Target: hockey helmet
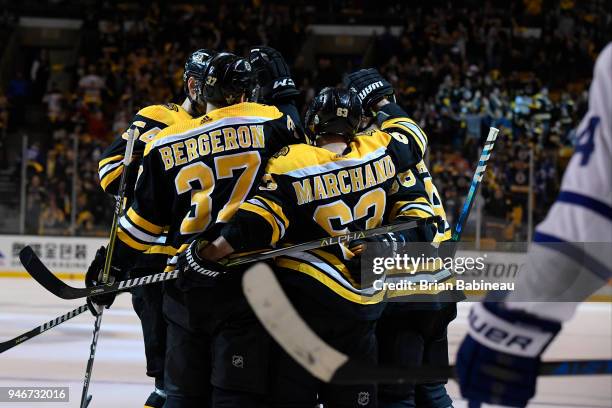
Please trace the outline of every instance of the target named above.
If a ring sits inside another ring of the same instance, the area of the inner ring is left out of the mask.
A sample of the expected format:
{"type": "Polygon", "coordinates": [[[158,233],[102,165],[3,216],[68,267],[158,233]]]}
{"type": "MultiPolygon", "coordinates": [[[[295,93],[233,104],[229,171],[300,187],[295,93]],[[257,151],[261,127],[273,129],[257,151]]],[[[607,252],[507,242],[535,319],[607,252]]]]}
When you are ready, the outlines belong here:
{"type": "Polygon", "coordinates": [[[203,79],[210,61],[217,53],[214,51],[206,49],[200,49],[190,54],[185,63],[183,78],[185,92],[192,105],[198,105],[203,106],[207,102],[201,98],[203,95],[203,79]],[[191,96],[188,89],[188,79],[191,77],[195,78],[196,82],[196,96],[195,101],[191,96]]]}
{"type": "Polygon", "coordinates": [[[362,110],[361,103],[356,93],[351,90],[326,87],[310,102],[305,117],[306,133],[310,143],[314,144],[317,138],[324,135],[334,134],[344,136],[351,139],[357,131],[362,115],[362,110]]]}
{"type": "Polygon", "coordinates": [[[250,64],[246,59],[239,57],[231,53],[223,52],[216,55],[210,60],[203,79],[204,84],[203,95],[205,100],[219,106],[227,106],[239,102],[242,95],[250,96],[254,83],[255,78],[250,64]]]}

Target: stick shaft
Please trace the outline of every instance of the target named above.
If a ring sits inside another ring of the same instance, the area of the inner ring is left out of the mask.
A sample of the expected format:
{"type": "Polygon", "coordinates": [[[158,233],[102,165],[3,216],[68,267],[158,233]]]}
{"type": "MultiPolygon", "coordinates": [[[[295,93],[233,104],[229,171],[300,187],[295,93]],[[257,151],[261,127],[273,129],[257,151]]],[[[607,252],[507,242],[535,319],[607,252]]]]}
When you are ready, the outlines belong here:
{"type": "Polygon", "coordinates": [[[88,310],[87,305],[83,305],[72,310],[28,331],[17,336],[10,340],[0,343],[0,354],[35,337],[40,334],[65,322],[79,315],[88,310]]]}
{"type": "MultiPolygon", "coordinates": [[[[122,211],[125,195],[127,180],[128,167],[131,161],[135,139],[135,132],[131,127],[128,131],[128,136],[123,161],[123,171],[120,178],[119,189],[115,204],[109,239],[109,244],[107,245],[105,261],[101,279],[102,284],[106,284],[109,279],[112,257],[114,250],[118,226],[118,222],[122,211]]],[[[94,326],[92,342],[90,345],[90,354],[85,372],[81,400],[81,408],[86,408],[91,398],[88,394],[88,390],[91,378],[97,345],[102,319],[104,308],[100,308],[94,326]]]]}
{"type": "MultiPolygon", "coordinates": [[[[179,277],[179,271],[163,272],[138,278],[133,278],[106,284],[98,285],[86,288],[73,287],[68,285],[56,277],[41,261],[31,247],[27,246],[20,252],[20,259],[24,267],[33,278],[45,288],[57,296],[64,299],[75,299],[115,292],[158,282],[173,280],[179,277]]],[[[333,237],[327,237],[288,247],[267,251],[257,254],[252,254],[234,259],[227,266],[234,266],[258,261],[305,250],[323,247],[349,241],[353,239],[368,237],[394,231],[411,229],[429,223],[440,223],[440,217],[436,216],[427,218],[385,226],[363,231],[353,232],[333,237]]]]}
{"type": "Polygon", "coordinates": [[[460,239],[468,217],[475,200],[478,189],[481,184],[491,152],[494,146],[499,130],[495,128],[490,127],[486,142],[480,157],[478,164],[471,182],[470,188],[466,197],[466,200],[459,215],[452,238],[452,242],[458,242],[460,239]]]}
{"type": "Polygon", "coordinates": [[[116,239],[116,232],[118,228],[118,224],[125,196],[127,180],[128,167],[131,161],[134,143],[135,143],[135,134],[134,130],[130,128],[128,131],[128,138],[124,155],[123,164],[124,168],[120,178],[119,189],[116,199],[112,223],[109,238],[109,243],[107,247],[105,262],[102,277],[102,283],[108,282],[112,257],[116,239]]]}
{"type": "Polygon", "coordinates": [[[99,335],[103,314],[101,311],[96,318],[95,325],[94,323],[93,337],[92,341],[90,345],[90,353],[86,369],[82,391],[80,406],[80,408],[86,408],[89,402],[88,393],[91,378],[91,374],[93,369],[93,365],[95,358],[95,354],[97,346],[97,342],[99,335]]]}

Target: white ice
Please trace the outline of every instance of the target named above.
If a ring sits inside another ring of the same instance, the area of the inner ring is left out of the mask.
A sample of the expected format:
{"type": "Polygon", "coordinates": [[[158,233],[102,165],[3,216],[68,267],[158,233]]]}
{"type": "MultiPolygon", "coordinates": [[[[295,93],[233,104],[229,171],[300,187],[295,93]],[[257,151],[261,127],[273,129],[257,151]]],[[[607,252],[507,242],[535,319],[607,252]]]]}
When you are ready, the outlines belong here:
{"type": "MultiPolygon", "coordinates": [[[[82,378],[88,356],[94,319],[88,312],[0,355],[0,386],[70,386],[70,403],[0,403],[0,407],[78,407],[82,384],[82,378]]],[[[153,389],[153,381],[145,375],[144,352],[139,322],[132,309],[129,295],[120,295],[110,310],[105,311],[90,390],[93,398],[90,408],[115,408],[142,407],[146,398],[153,389]]],[[[67,301],[56,298],[44,290],[33,280],[0,278],[0,341],[6,341],[83,303],[79,300],[67,301]]],[[[562,359],[612,358],[612,304],[582,304],[575,318],[565,326],[562,333],[545,355],[545,360],[562,359]]],[[[546,408],[555,407],[612,407],[612,379],[609,375],[608,376],[570,377],[542,378],[539,382],[537,395],[530,407],[546,408]]],[[[466,329],[467,304],[460,304],[458,318],[450,325],[449,334],[451,359],[466,329]]],[[[456,384],[452,381],[447,385],[457,408],[468,406],[460,397],[456,384]]]]}

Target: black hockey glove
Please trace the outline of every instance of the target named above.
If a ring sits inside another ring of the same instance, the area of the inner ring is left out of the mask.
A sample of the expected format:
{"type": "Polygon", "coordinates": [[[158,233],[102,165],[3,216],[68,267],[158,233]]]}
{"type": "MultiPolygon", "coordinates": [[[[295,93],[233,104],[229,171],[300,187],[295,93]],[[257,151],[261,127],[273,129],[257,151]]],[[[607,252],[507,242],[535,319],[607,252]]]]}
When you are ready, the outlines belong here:
{"type": "Polygon", "coordinates": [[[255,90],[254,100],[261,103],[272,104],[279,103],[299,95],[299,93],[291,76],[289,67],[280,52],[270,47],[264,46],[257,46],[250,49],[249,60],[257,77],[257,85],[255,90]]]}
{"type": "Polygon", "coordinates": [[[400,233],[389,232],[391,233],[382,234],[363,239],[359,239],[353,240],[348,243],[348,247],[351,252],[356,255],[362,255],[367,249],[375,252],[377,256],[393,257],[406,245],[406,241],[403,235],[400,233]]]}
{"type": "Polygon", "coordinates": [[[383,98],[393,96],[394,90],[391,84],[384,78],[380,74],[377,70],[373,68],[359,70],[347,75],[344,81],[346,87],[356,92],[362,104],[365,116],[373,116],[373,106],[383,98]]]}
{"type": "MultiPolygon", "coordinates": [[[[102,246],[98,250],[85,275],[85,281],[86,287],[90,287],[102,284],[102,277],[106,256],[106,247],[102,246]]],[[[96,316],[99,314],[103,307],[109,308],[114,301],[117,294],[117,292],[102,295],[87,297],[87,305],[92,315],[96,316]]],[[[113,282],[118,278],[122,277],[123,273],[118,267],[111,265],[109,273],[109,282],[113,282]]]]}
{"type": "Polygon", "coordinates": [[[374,262],[375,258],[393,258],[406,244],[401,234],[387,233],[363,239],[359,239],[353,240],[348,243],[348,249],[354,256],[345,263],[354,279],[364,285],[371,284],[373,280],[380,279],[380,272],[374,270],[374,262]]]}
{"type": "Polygon", "coordinates": [[[185,283],[188,282],[199,284],[198,286],[214,286],[216,279],[226,272],[225,267],[219,263],[211,261],[201,258],[198,254],[198,240],[194,240],[185,251],[179,254],[177,262],[176,269],[180,271],[178,282],[179,287],[186,287],[185,283]]]}

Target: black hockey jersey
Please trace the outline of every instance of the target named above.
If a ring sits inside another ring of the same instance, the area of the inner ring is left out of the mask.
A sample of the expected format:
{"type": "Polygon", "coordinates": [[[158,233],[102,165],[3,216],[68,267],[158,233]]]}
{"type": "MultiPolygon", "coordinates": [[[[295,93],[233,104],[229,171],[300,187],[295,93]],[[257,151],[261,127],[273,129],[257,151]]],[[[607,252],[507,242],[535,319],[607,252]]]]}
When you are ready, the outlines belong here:
{"type": "MultiPolygon", "coordinates": [[[[392,186],[389,195],[397,195],[395,204],[390,209],[389,217],[391,221],[399,216],[410,219],[426,218],[435,215],[440,216],[444,221],[444,227],[440,228],[434,239],[435,243],[451,239],[451,231],[440,195],[435,185],[424,161],[421,160],[411,168],[397,175],[396,183],[392,186]]],[[[422,132],[416,123],[405,118],[402,111],[398,109],[383,109],[377,115],[378,128],[391,123],[406,130],[411,130],[416,133],[422,132]]]]}
{"type": "Polygon", "coordinates": [[[178,123],[159,132],[146,146],[134,196],[134,200],[119,223],[118,236],[123,246],[139,251],[162,252],[170,256],[167,270],[173,269],[176,262],[176,255],[186,248],[191,238],[228,221],[240,205],[255,187],[270,156],[284,146],[302,141],[296,135],[294,122],[297,112],[293,106],[287,109],[290,115],[284,113],[275,107],[246,102],[214,110],[202,117],[178,123]]]}
{"type": "MultiPolygon", "coordinates": [[[[411,120],[405,117],[386,121],[379,128],[356,136],[350,143],[346,154],[338,155],[326,149],[304,144],[295,145],[282,149],[269,161],[265,175],[256,194],[241,205],[237,213],[221,232],[236,251],[248,251],[278,244],[299,243],[327,236],[378,227],[383,224],[385,213],[397,203],[389,194],[398,174],[407,171],[421,161],[427,145],[425,133],[411,120]]],[[[278,267],[294,270],[312,277],[343,298],[361,305],[380,303],[386,294],[369,284],[362,284],[359,270],[354,270],[350,261],[355,256],[347,246],[339,245],[274,258],[278,267]]],[[[400,205],[396,211],[395,217],[403,211],[400,205]]]]}
{"type": "MultiPolygon", "coordinates": [[[[132,129],[139,132],[139,136],[134,145],[132,156],[132,162],[141,160],[147,142],[151,141],[162,129],[185,120],[193,119],[190,114],[181,106],[171,103],[160,105],[152,105],[144,108],[137,112],[129,129],[124,132],[121,136],[116,138],[112,143],[103,153],[98,165],[98,169],[101,187],[106,192],[114,195],[118,194],[119,181],[124,168],[123,162],[128,135],[128,130],[132,129]]],[[[128,185],[134,185],[136,177],[138,166],[130,166],[131,172],[128,176],[128,185]]],[[[131,197],[133,189],[127,189],[126,194],[131,197]]]]}

